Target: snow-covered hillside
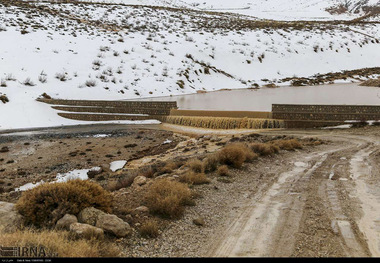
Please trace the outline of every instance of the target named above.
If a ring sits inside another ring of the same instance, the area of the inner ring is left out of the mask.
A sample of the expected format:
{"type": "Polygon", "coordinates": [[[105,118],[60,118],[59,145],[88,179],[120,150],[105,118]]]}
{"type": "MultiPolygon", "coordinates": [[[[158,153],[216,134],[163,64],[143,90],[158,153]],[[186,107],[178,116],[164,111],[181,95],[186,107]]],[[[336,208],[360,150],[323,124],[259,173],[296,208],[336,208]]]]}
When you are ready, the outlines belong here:
{"type": "Polygon", "coordinates": [[[291,76],[306,77],[316,74],[379,66],[380,56],[379,48],[380,26],[376,23],[362,24],[275,22],[241,18],[235,15],[210,13],[191,10],[116,5],[66,4],[39,3],[34,5],[4,5],[0,3],[0,96],[4,95],[10,100],[6,104],[0,103],[0,129],[43,125],[36,121],[36,116],[47,115],[54,123],[53,111],[34,100],[43,93],[61,99],[128,99],[194,93],[200,90],[209,91],[230,88],[246,88],[272,82],[282,86],[290,83],[279,80],[291,76]]]}
{"type": "Polygon", "coordinates": [[[265,19],[284,20],[330,20],[339,19],[346,20],[355,18],[365,14],[374,7],[380,7],[380,0],[85,0],[93,2],[117,3],[142,5],[165,6],[183,8],[191,8],[201,10],[224,12],[228,12],[252,16],[265,19]]]}

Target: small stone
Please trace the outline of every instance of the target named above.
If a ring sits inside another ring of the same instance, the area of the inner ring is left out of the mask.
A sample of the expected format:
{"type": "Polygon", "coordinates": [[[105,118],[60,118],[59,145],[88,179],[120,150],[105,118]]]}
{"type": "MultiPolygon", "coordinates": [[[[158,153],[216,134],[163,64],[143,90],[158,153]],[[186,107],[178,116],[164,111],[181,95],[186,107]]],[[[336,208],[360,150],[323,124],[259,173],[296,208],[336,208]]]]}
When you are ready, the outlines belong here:
{"type": "Polygon", "coordinates": [[[203,218],[202,217],[198,217],[194,219],[193,218],[193,223],[196,225],[200,226],[204,226],[205,224],[205,222],[203,218]]]}
{"type": "Polygon", "coordinates": [[[144,176],[138,176],[134,179],[133,184],[141,186],[145,184],[146,184],[147,180],[148,179],[144,176]]]}
{"type": "Polygon", "coordinates": [[[97,239],[103,239],[104,237],[104,233],[103,229],[86,224],[78,223],[74,223],[70,225],[70,232],[74,233],[76,236],[80,238],[91,239],[94,237],[97,239]]]}
{"type": "Polygon", "coordinates": [[[74,223],[77,223],[78,221],[77,217],[75,215],[67,214],[66,215],[57,221],[56,226],[57,229],[64,229],[68,230],[70,229],[70,225],[74,223]]]}
{"type": "Polygon", "coordinates": [[[138,212],[145,213],[149,213],[149,208],[145,206],[140,206],[136,208],[135,211],[138,212]]]}

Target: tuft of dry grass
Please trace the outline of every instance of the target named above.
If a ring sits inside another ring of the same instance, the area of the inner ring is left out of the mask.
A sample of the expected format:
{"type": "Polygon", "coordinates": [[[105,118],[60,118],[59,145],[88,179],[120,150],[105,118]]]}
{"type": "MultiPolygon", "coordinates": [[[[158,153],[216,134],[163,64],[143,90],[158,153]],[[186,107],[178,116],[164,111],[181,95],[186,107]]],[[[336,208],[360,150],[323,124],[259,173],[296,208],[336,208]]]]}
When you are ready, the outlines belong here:
{"type": "Polygon", "coordinates": [[[140,234],[142,237],[149,238],[154,238],[158,236],[159,234],[159,229],[158,224],[156,220],[151,219],[144,222],[139,229],[140,234]]]}
{"type": "Polygon", "coordinates": [[[177,162],[172,160],[167,162],[166,163],[163,167],[162,166],[159,170],[159,174],[172,173],[174,169],[175,170],[179,168],[178,167],[181,165],[177,162]]]}
{"type": "Polygon", "coordinates": [[[283,150],[293,151],[296,149],[302,149],[302,144],[296,139],[289,139],[287,140],[275,140],[271,142],[274,145],[278,147],[283,150]]]}
{"type": "Polygon", "coordinates": [[[26,225],[32,224],[38,227],[51,227],[61,218],[67,213],[75,215],[79,213],[83,209],[87,207],[94,207],[107,212],[111,212],[113,200],[111,194],[96,183],[90,181],[78,179],[60,183],[46,183],[24,192],[16,204],[16,207],[19,213],[24,216],[26,225]]]}
{"type": "Polygon", "coordinates": [[[219,158],[219,163],[231,166],[235,168],[241,168],[243,164],[245,161],[249,161],[254,159],[258,157],[245,145],[242,143],[234,143],[226,146],[218,152],[219,158]]]}
{"type": "MultiPolygon", "coordinates": [[[[117,257],[121,253],[115,244],[104,241],[79,239],[73,239],[68,231],[43,230],[25,229],[10,233],[4,233],[0,231],[0,244],[3,246],[10,247],[10,246],[34,248],[37,247],[39,252],[40,247],[43,247],[46,257],[117,257]]],[[[29,254],[28,257],[33,257],[35,254],[29,254]]]]}
{"type": "Polygon", "coordinates": [[[256,153],[262,156],[265,156],[274,154],[279,152],[279,147],[275,145],[266,143],[254,143],[250,145],[250,148],[256,153]]]}
{"type": "Polygon", "coordinates": [[[217,173],[221,176],[229,176],[229,169],[227,165],[223,165],[219,167],[217,171],[217,173]]]}
{"type": "Polygon", "coordinates": [[[210,181],[204,173],[198,173],[193,171],[189,171],[180,176],[180,181],[183,182],[193,185],[207,184],[211,182],[210,181]]]}
{"type": "Polygon", "coordinates": [[[186,184],[175,181],[166,178],[164,179],[156,180],[148,189],[145,196],[145,201],[147,206],[152,213],[158,214],[164,217],[173,218],[179,218],[182,214],[184,210],[184,206],[189,204],[193,201],[191,200],[192,195],[191,191],[186,184]]]}
{"type": "Polygon", "coordinates": [[[203,169],[206,173],[215,171],[217,168],[219,163],[219,159],[217,154],[209,154],[203,161],[203,169]]]}
{"type": "Polygon", "coordinates": [[[203,165],[202,161],[201,161],[198,159],[191,159],[186,162],[186,166],[190,168],[190,170],[196,173],[202,173],[203,171],[203,165]]]}

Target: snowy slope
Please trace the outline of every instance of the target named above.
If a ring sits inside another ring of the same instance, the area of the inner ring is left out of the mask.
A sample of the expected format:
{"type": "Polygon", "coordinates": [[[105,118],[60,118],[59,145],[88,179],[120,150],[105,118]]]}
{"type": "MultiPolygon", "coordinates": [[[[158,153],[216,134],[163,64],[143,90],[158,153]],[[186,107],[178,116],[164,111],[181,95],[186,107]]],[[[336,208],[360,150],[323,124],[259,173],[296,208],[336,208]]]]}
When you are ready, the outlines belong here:
{"type": "MultiPolygon", "coordinates": [[[[228,88],[248,88],[254,84],[265,85],[265,79],[275,82],[281,79],[294,76],[303,77],[337,71],[379,66],[380,56],[379,48],[380,28],[379,24],[365,24],[353,26],[339,25],[333,26],[317,24],[310,28],[300,29],[289,27],[274,29],[256,25],[254,20],[240,20],[234,16],[202,13],[198,11],[180,11],[142,7],[107,5],[38,4],[37,9],[14,6],[6,7],[0,5],[0,96],[5,94],[11,102],[4,104],[0,102],[0,129],[10,128],[35,127],[57,123],[71,124],[75,122],[60,118],[47,106],[34,100],[44,92],[55,98],[70,99],[104,99],[108,100],[141,98],[194,93],[200,90],[210,91],[228,88]],[[33,86],[25,85],[28,78],[33,86]]],[[[283,85],[290,83],[277,83],[283,85]]]]}

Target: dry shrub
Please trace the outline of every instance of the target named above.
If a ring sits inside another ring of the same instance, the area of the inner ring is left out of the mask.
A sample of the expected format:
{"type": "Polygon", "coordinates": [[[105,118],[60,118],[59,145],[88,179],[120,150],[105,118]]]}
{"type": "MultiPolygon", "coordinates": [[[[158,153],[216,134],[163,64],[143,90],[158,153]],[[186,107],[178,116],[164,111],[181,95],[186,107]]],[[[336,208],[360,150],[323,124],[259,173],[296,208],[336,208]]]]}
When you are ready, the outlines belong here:
{"type": "Polygon", "coordinates": [[[218,168],[217,173],[221,176],[229,176],[229,171],[228,167],[229,166],[223,165],[218,168]]]}
{"type": "Polygon", "coordinates": [[[143,176],[147,178],[152,178],[154,176],[154,172],[155,172],[153,168],[151,166],[147,166],[147,167],[140,168],[139,171],[139,175],[143,176]]]}
{"type": "Polygon", "coordinates": [[[279,147],[275,145],[264,143],[254,143],[250,145],[251,149],[256,153],[262,156],[272,155],[272,154],[280,152],[279,151],[279,147]]]}
{"type": "Polygon", "coordinates": [[[276,146],[277,146],[281,149],[285,150],[292,151],[295,149],[302,149],[302,144],[296,139],[291,139],[287,140],[276,140],[271,142],[276,146]]]}
{"type": "MultiPolygon", "coordinates": [[[[2,233],[0,229],[0,245],[8,247],[30,247],[34,248],[37,247],[37,257],[39,252],[40,247],[43,247],[47,257],[51,257],[55,256],[62,257],[117,257],[120,253],[119,249],[114,244],[103,241],[79,239],[72,239],[70,233],[67,231],[42,230],[24,229],[26,230],[21,230],[11,233],[2,233]]],[[[34,256],[33,254],[29,254],[30,258],[34,256]]]]}
{"type": "Polygon", "coordinates": [[[210,181],[204,173],[197,173],[193,171],[189,171],[180,176],[180,181],[183,182],[194,185],[206,184],[210,183],[210,181]]]}
{"type": "Polygon", "coordinates": [[[219,163],[219,159],[217,154],[209,154],[203,161],[203,169],[206,173],[215,171],[217,168],[219,163]]]}
{"type": "Polygon", "coordinates": [[[17,211],[24,216],[26,225],[31,224],[39,227],[46,226],[52,226],[61,218],[66,214],[71,214],[76,215],[83,209],[87,207],[94,207],[107,212],[112,212],[112,197],[110,193],[105,190],[98,184],[90,181],[78,179],[60,183],[45,183],[27,191],[23,192],[21,197],[16,204],[17,211]]]}
{"type": "Polygon", "coordinates": [[[172,161],[165,162],[167,163],[162,167],[159,170],[159,174],[172,173],[174,169],[175,170],[181,165],[178,162],[174,161],[170,160],[172,161]]]}
{"type": "Polygon", "coordinates": [[[192,159],[186,162],[186,166],[190,168],[190,170],[196,173],[202,173],[203,171],[203,165],[202,161],[201,161],[198,159],[192,159]]]}
{"type": "Polygon", "coordinates": [[[151,212],[158,214],[165,217],[173,218],[177,218],[181,216],[184,210],[184,206],[189,204],[193,201],[191,200],[192,194],[190,190],[187,185],[182,183],[165,178],[166,179],[156,180],[148,189],[145,198],[146,204],[149,208],[151,212]]]}
{"type": "Polygon", "coordinates": [[[241,168],[244,162],[255,158],[255,156],[249,148],[245,145],[241,143],[234,143],[226,146],[221,150],[219,152],[219,163],[231,166],[235,168],[241,168]]]}
{"type": "Polygon", "coordinates": [[[144,222],[139,229],[140,235],[143,237],[150,238],[154,238],[158,236],[159,234],[159,230],[157,222],[154,220],[151,219],[144,222]]]}

